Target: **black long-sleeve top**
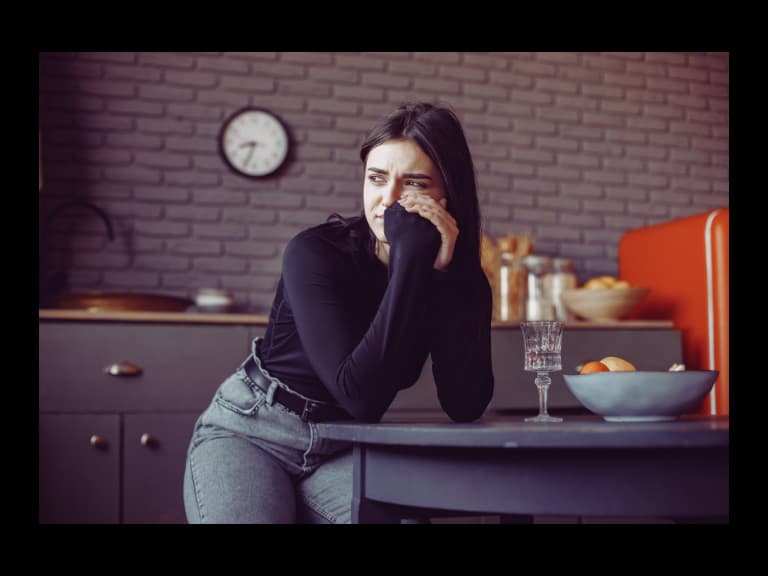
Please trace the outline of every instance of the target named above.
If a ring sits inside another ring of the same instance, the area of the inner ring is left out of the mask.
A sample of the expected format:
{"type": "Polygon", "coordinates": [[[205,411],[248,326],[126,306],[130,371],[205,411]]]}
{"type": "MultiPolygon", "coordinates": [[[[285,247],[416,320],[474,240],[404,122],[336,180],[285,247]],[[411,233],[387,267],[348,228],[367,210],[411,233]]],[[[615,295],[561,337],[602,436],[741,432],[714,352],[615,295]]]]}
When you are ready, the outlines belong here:
{"type": "Polygon", "coordinates": [[[399,391],[415,383],[429,354],[439,400],[446,414],[456,421],[471,421],[481,416],[490,401],[494,384],[491,360],[490,328],[492,309],[491,288],[478,263],[465,266],[456,255],[446,272],[432,268],[440,245],[440,234],[432,223],[396,203],[385,211],[385,233],[390,243],[388,268],[365,245],[369,240],[341,221],[332,221],[302,231],[289,242],[284,253],[283,268],[260,351],[261,363],[271,374],[309,398],[339,403],[355,420],[379,421],[399,391]]]}

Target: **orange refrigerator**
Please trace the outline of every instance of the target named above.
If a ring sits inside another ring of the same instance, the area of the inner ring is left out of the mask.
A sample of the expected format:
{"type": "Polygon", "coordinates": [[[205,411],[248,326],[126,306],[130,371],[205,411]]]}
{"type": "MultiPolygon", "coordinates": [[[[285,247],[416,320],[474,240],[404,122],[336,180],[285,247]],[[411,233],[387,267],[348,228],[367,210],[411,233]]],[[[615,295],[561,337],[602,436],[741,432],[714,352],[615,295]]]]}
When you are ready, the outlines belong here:
{"type": "Polygon", "coordinates": [[[698,412],[708,414],[729,414],[729,208],[719,208],[702,213],[628,231],[620,238],[618,254],[619,276],[633,285],[649,287],[650,291],[645,301],[634,310],[631,317],[637,319],[670,319],[682,333],[684,362],[688,369],[719,370],[719,375],[708,397],[702,403],[698,412]]]}

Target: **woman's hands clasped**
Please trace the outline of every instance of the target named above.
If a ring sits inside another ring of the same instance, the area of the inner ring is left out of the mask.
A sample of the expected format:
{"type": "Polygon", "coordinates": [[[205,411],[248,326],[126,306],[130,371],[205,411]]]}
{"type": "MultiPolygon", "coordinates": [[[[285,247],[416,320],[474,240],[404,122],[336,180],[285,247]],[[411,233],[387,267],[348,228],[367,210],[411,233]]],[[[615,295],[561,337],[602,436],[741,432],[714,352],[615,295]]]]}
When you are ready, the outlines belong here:
{"type": "Polygon", "coordinates": [[[455,220],[446,208],[447,202],[446,197],[437,200],[426,194],[408,191],[403,193],[398,201],[409,213],[416,213],[430,222],[437,228],[441,238],[441,245],[434,263],[434,268],[441,271],[446,269],[452,260],[459,230],[455,220]]]}

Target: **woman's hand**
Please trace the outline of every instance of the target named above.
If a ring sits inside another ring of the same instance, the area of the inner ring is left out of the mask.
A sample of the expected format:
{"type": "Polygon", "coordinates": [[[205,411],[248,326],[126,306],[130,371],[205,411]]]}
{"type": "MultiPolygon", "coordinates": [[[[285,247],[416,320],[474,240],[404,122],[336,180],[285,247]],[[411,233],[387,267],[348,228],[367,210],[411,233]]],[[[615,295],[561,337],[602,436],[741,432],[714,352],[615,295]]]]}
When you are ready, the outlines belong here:
{"type": "Polygon", "coordinates": [[[437,228],[441,238],[441,245],[434,263],[434,268],[441,271],[447,269],[453,257],[455,245],[459,232],[456,222],[446,208],[447,200],[443,198],[436,200],[428,195],[415,192],[404,192],[398,202],[409,212],[418,214],[429,221],[437,228]]]}

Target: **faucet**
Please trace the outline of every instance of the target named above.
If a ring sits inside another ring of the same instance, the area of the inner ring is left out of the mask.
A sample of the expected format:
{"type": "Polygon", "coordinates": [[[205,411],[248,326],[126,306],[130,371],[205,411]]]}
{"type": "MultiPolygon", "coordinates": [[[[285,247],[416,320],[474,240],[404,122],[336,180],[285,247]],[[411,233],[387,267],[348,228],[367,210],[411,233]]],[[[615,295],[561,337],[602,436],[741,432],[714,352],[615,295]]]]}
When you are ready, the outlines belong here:
{"type": "Polygon", "coordinates": [[[109,217],[105,211],[90,202],[82,200],[69,200],[58,205],[49,212],[47,226],[49,226],[54,217],[65,210],[71,208],[85,208],[93,211],[99,216],[105,225],[108,238],[112,242],[115,238],[113,226],[109,217]]]}
{"type": "Polygon", "coordinates": [[[62,202],[49,212],[42,230],[41,247],[38,278],[39,286],[39,306],[44,307],[50,303],[50,298],[64,287],[66,283],[63,277],[63,271],[59,270],[49,273],[47,269],[48,259],[48,231],[55,216],[66,210],[79,208],[92,211],[101,219],[104,224],[109,241],[113,241],[115,237],[113,226],[111,220],[105,211],[89,201],[75,199],[62,202]]]}

